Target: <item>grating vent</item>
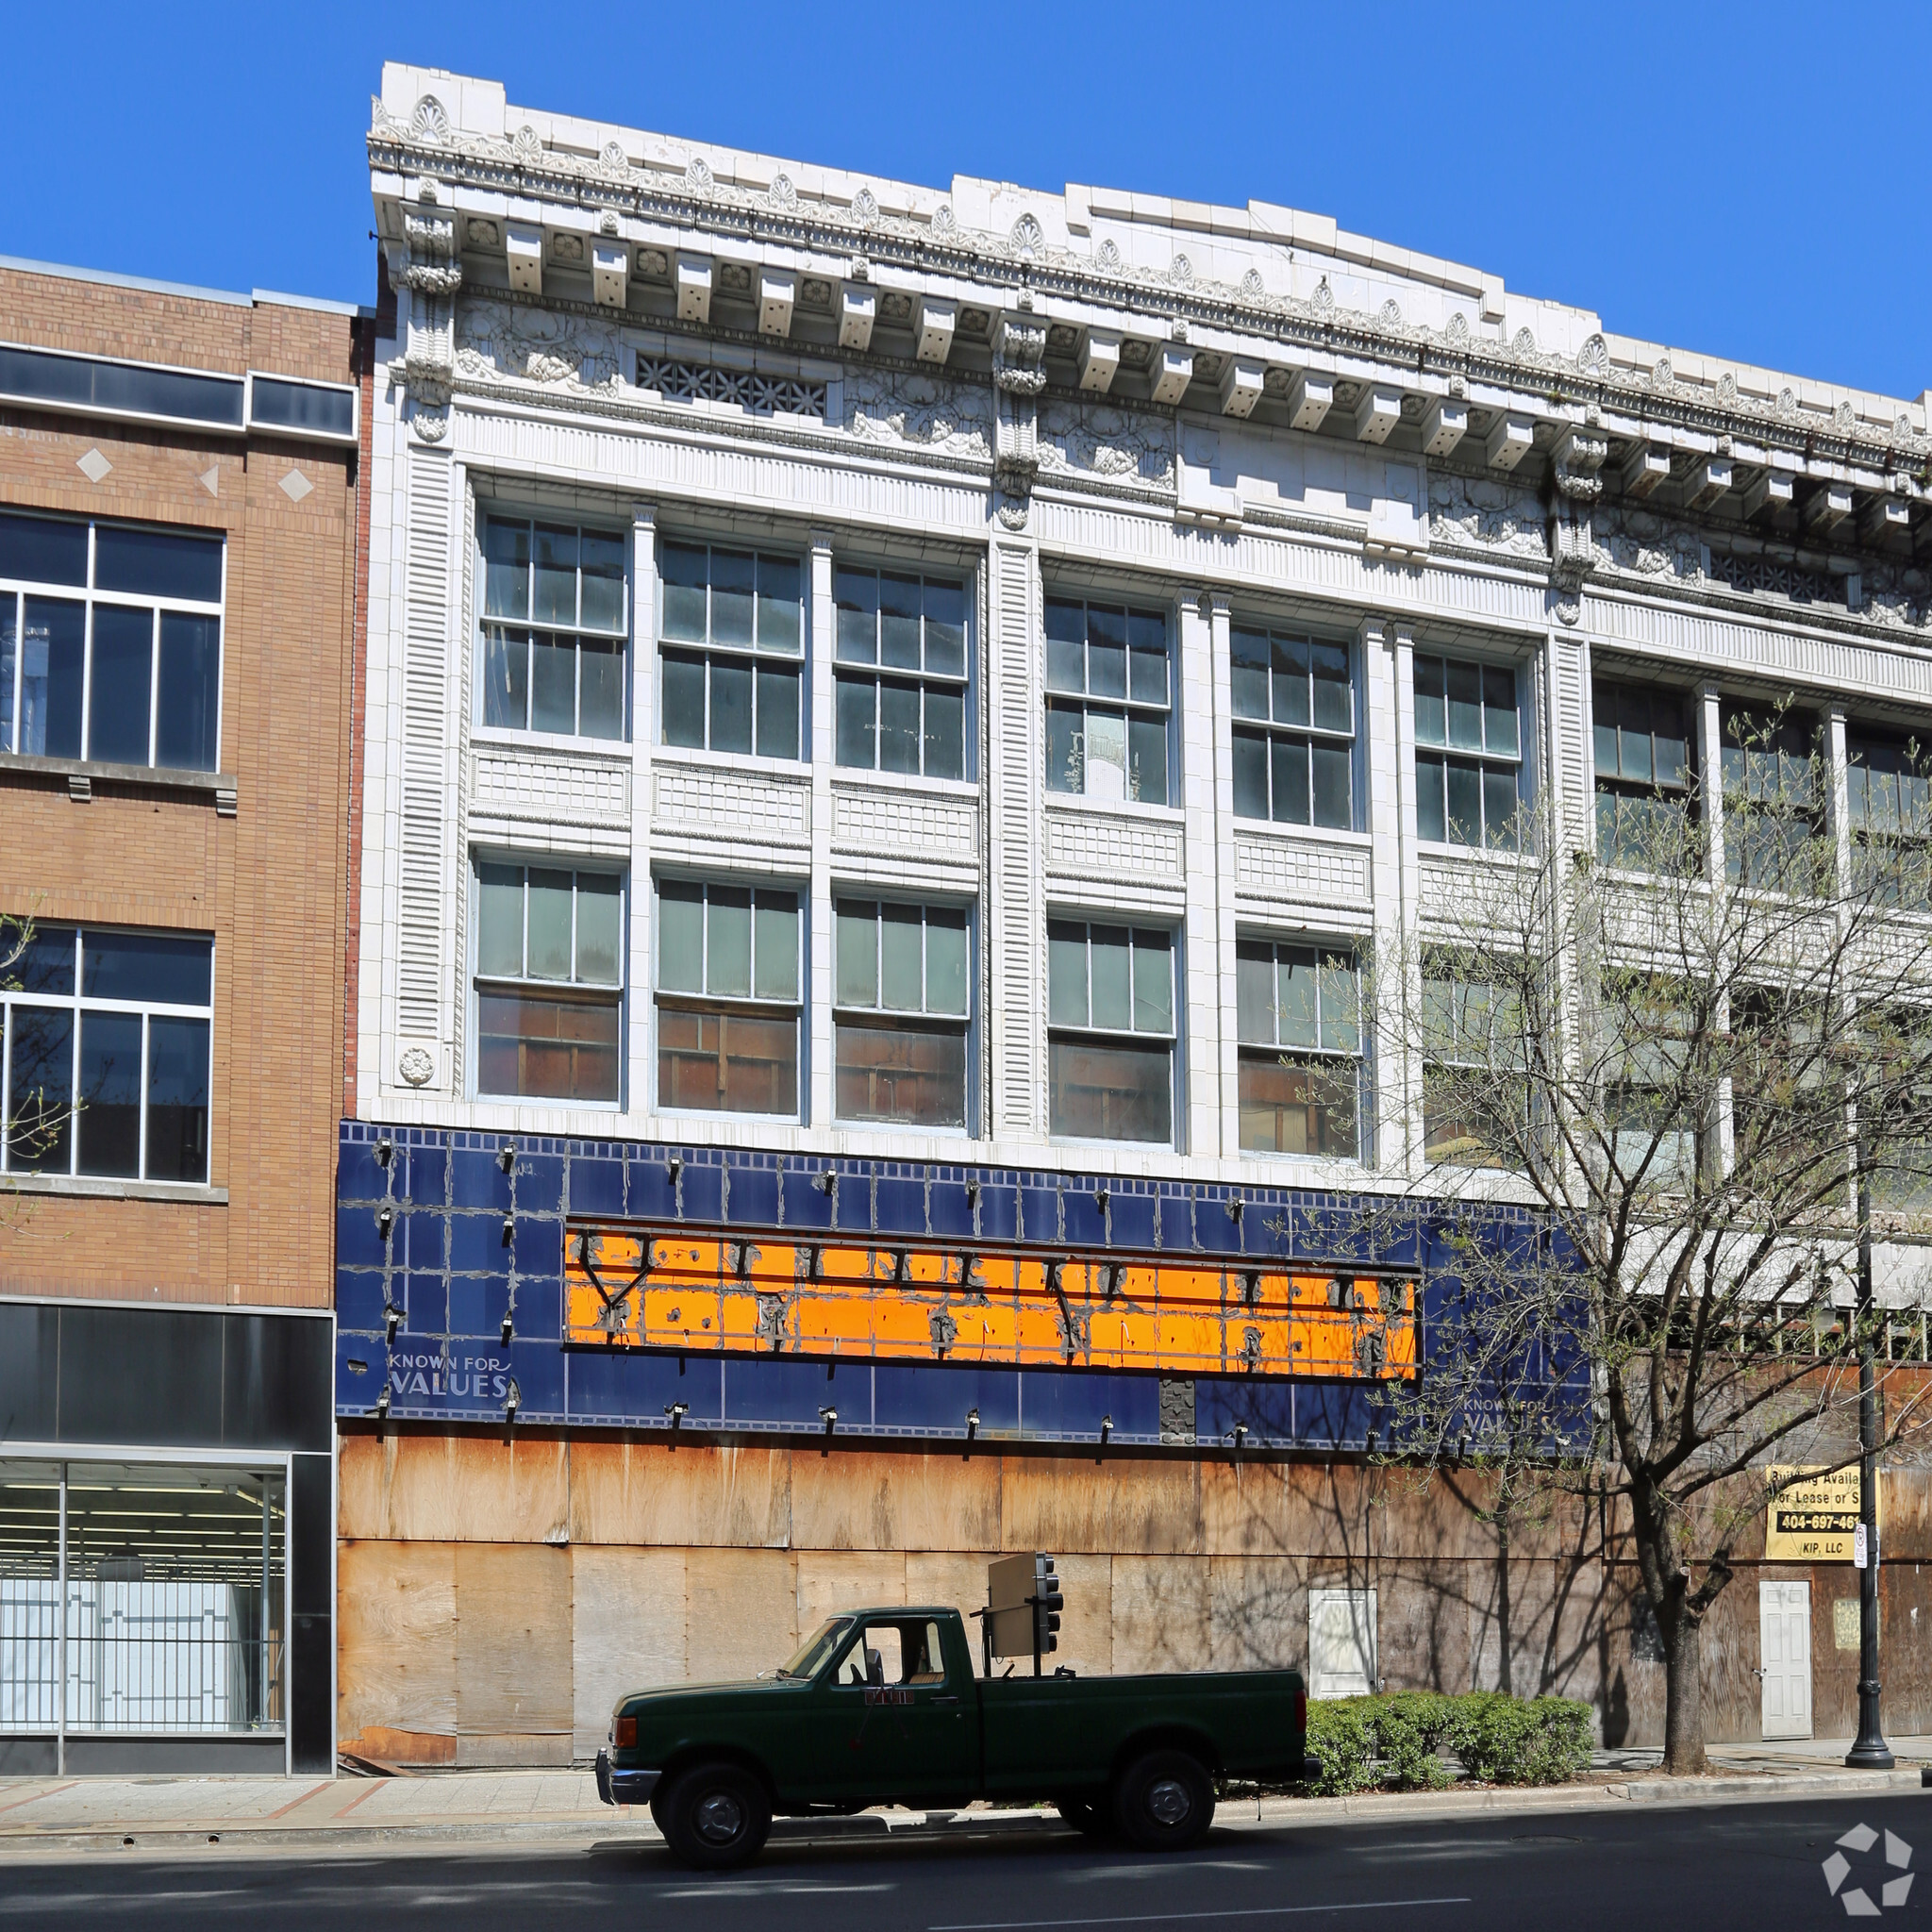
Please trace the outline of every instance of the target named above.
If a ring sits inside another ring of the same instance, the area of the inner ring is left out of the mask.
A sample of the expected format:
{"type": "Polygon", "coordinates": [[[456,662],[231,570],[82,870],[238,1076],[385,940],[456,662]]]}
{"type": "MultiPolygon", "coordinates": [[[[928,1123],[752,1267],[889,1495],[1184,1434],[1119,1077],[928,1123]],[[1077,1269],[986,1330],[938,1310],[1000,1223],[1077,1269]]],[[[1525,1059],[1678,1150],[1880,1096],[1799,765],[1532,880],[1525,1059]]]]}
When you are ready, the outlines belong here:
{"type": "Polygon", "coordinates": [[[667,401],[694,402],[703,401],[734,406],[753,414],[785,413],[824,419],[827,404],[827,383],[727,369],[670,358],[640,356],[637,364],[637,387],[643,391],[656,391],[667,401]]]}
{"type": "Polygon", "coordinates": [[[1845,600],[1840,581],[1823,574],[1804,570],[1790,563],[1769,558],[1738,556],[1713,550],[1710,558],[1711,575],[1740,592],[1778,594],[1795,603],[1829,603],[1842,605],[1845,600]]]}

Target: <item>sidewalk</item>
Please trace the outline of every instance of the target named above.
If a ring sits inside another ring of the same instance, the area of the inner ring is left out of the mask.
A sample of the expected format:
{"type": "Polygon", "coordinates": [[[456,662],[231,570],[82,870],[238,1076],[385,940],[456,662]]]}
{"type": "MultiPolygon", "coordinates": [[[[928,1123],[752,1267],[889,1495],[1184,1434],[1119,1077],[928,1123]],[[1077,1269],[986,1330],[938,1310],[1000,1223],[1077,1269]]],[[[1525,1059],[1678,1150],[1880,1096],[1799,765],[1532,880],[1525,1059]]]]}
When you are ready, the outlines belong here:
{"type": "MultiPolygon", "coordinates": [[[[0,1857],[47,1851],[188,1848],[207,1844],[321,1851],[383,1844],[658,1842],[658,1835],[642,1807],[602,1806],[590,1771],[474,1771],[384,1778],[343,1775],[333,1780],[238,1777],[0,1779],[0,1857]]],[[[1922,1790],[1922,1767],[1932,1767],[1932,1737],[1890,1740],[1900,1768],[1890,1773],[1853,1773],[1841,1765],[1849,1741],[1713,1747],[1711,1776],[1688,1782],[1657,1777],[1657,1751],[1599,1752],[1590,1777],[1571,1786],[1525,1790],[1489,1789],[1324,1799],[1229,1799],[1220,1821],[1235,1828],[1443,1816],[1591,1809],[1614,1802],[1686,1805],[1922,1790]]],[[[1051,1811],[974,1807],[961,1813],[874,1812],[853,1818],[778,1821],[774,1840],[976,1836],[1062,1828],[1051,1811]]]]}

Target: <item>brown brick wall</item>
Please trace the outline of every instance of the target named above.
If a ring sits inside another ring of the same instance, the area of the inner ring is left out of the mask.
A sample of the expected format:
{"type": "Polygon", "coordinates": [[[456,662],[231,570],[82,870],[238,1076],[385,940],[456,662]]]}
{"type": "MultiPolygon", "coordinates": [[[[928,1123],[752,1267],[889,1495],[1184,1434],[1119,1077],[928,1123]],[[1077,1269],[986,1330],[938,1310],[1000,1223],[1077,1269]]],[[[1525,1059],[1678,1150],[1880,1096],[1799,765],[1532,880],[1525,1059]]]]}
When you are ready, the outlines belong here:
{"type": "MultiPolygon", "coordinates": [[[[357,452],[327,444],[235,438],[13,409],[0,410],[0,503],[221,529],[229,541],[224,632],[221,770],[236,779],[237,816],[220,817],[212,792],[95,783],[92,802],[73,802],[64,780],[0,766],[0,909],[61,919],[212,930],[216,940],[211,1182],[229,1191],[226,1206],[22,1194],[0,1198],[0,1291],[324,1307],[331,1303],[335,1129],[342,1067],[351,635],[359,555],[357,452]],[[75,465],[92,448],[113,466],[96,486],[75,465]],[[297,504],[278,486],[293,467],[315,487],[297,504]],[[199,479],[218,466],[213,494],[199,479]]],[[[247,367],[331,381],[356,378],[355,321],[341,314],[165,295],[0,270],[0,338],[64,349],[239,373],[247,367]]]]}

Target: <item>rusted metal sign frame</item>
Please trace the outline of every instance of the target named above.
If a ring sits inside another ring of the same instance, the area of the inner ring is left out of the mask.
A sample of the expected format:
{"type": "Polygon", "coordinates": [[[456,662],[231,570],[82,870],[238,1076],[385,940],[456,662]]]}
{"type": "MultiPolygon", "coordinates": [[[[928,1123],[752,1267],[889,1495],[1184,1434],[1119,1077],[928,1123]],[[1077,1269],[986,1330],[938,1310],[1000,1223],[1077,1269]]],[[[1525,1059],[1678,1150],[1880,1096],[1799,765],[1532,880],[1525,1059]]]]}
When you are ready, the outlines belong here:
{"type": "Polygon", "coordinates": [[[1321,1272],[1257,1258],[1233,1259],[813,1235],[804,1236],[588,1221],[571,1223],[566,1230],[564,1340],[575,1346],[1013,1367],[1310,1377],[1367,1381],[1413,1378],[1418,1358],[1415,1281],[1399,1274],[1360,1268],[1321,1272]]]}

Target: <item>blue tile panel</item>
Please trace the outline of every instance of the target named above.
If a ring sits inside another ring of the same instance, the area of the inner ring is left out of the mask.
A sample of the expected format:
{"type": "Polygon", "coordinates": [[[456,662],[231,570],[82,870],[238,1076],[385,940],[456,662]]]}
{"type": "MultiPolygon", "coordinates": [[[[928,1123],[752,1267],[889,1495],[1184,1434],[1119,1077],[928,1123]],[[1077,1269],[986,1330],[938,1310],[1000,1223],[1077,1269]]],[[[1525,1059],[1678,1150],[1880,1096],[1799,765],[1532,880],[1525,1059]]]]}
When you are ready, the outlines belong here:
{"type": "MultiPolygon", "coordinates": [[[[1152,1444],[1161,1442],[1161,1377],[1097,1372],[702,1357],[569,1348],[560,1341],[564,1224],[570,1214],[943,1240],[1015,1241],[1292,1262],[1312,1271],[1357,1262],[1415,1267],[1415,1241],[1374,1253],[1374,1196],[886,1161],[831,1160],[750,1150],[544,1139],[342,1122],[338,1174],[338,1414],[369,1416],[386,1387],[389,1415],[408,1420],[502,1420],[513,1388],[517,1421],[548,1424],[930,1439],[1152,1444]]],[[[1197,1378],[1193,1383],[1194,1441],[1344,1450],[1371,1446],[1378,1410],[1362,1386],[1307,1380],[1197,1378]]],[[[1432,1285],[1424,1306],[1424,1359],[1438,1290],[1432,1285]]]]}

